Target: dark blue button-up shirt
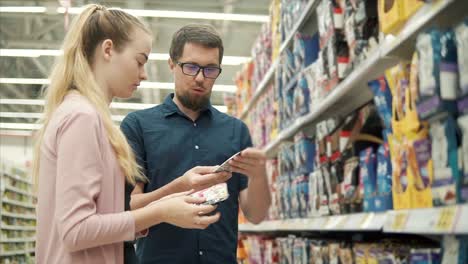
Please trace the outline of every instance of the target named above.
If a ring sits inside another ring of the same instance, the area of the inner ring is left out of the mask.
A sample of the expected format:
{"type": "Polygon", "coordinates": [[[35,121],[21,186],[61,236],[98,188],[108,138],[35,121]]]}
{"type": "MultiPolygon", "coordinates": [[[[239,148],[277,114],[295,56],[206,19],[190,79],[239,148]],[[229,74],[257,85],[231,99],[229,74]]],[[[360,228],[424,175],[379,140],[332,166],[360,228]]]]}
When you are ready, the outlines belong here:
{"type": "MultiPolygon", "coordinates": [[[[239,120],[220,112],[211,105],[201,113],[198,119],[194,122],[180,111],[172,99],[174,95],[172,94],[165,99],[163,104],[147,109],[130,113],[121,124],[121,128],[133,149],[149,181],[145,186],[145,192],[150,192],[169,183],[195,166],[207,166],[218,165],[237,152],[252,145],[249,133],[245,124],[239,120]]],[[[190,263],[217,264],[236,263],[236,257],[239,198],[239,192],[247,187],[247,177],[239,174],[234,174],[228,182],[229,199],[220,203],[217,210],[221,212],[221,219],[216,223],[211,225],[205,230],[182,229],[166,223],[160,224],[151,228],[147,237],[140,239],[137,243],[137,254],[141,264],[152,263],[185,264],[190,263]]]]}

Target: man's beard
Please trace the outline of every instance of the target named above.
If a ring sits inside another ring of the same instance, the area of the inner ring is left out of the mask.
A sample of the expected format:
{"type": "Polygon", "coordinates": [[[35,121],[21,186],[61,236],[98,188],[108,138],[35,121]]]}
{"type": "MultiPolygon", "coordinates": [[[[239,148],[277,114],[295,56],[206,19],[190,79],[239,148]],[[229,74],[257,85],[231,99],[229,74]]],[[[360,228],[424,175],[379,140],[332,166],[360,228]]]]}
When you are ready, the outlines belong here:
{"type": "Polygon", "coordinates": [[[189,91],[185,91],[179,92],[176,91],[176,94],[177,98],[182,105],[187,108],[193,111],[199,111],[204,109],[209,106],[210,100],[211,92],[203,96],[190,96],[189,91]]]}

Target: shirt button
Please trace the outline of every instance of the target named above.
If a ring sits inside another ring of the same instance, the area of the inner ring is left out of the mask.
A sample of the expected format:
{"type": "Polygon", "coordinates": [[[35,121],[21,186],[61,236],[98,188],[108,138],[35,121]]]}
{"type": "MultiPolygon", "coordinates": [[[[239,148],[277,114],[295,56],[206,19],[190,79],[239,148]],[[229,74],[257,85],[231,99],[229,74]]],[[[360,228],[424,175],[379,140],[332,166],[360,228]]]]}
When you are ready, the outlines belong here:
{"type": "Polygon", "coordinates": [[[198,145],[197,145],[195,145],[195,149],[197,149],[198,151],[199,147],[198,145]]]}
{"type": "Polygon", "coordinates": [[[199,255],[202,256],[203,255],[203,251],[199,251],[199,255]]]}
{"type": "Polygon", "coordinates": [[[198,126],[197,125],[197,123],[193,123],[194,127],[198,126]]]}

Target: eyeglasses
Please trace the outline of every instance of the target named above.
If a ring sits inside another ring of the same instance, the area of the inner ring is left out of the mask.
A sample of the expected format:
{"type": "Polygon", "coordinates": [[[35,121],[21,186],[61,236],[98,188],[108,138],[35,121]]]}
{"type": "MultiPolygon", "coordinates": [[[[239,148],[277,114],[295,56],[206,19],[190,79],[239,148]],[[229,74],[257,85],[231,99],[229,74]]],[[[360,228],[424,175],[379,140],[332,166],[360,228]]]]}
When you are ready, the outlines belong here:
{"type": "Polygon", "coordinates": [[[202,70],[203,76],[206,78],[212,79],[216,79],[220,74],[222,70],[220,67],[214,66],[202,66],[192,63],[185,63],[177,62],[177,63],[181,68],[183,73],[190,76],[194,76],[198,75],[199,71],[202,70]]]}

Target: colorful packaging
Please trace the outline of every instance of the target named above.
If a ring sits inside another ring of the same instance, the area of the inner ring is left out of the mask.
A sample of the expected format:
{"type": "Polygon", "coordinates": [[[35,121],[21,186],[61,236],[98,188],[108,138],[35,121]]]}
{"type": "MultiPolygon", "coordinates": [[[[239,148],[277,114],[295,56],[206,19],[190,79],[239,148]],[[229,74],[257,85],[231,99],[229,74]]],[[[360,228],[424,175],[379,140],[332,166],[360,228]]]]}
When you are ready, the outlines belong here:
{"type": "Polygon", "coordinates": [[[389,210],[393,209],[392,192],[392,170],[389,145],[387,142],[378,147],[377,156],[377,194],[374,201],[374,208],[377,212],[389,210]]]}
{"type": "Polygon", "coordinates": [[[299,78],[298,81],[297,86],[294,90],[294,105],[293,109],[294,113],[294,118],[299,118],[297,117],[303,116],[309,113],[310,109],[309,110],[311,96],[310,95],[310,90],[308,86],[308,82],[307,81],[303,74],[299,74],[299,78]]]}
{"type": "Polygon", "coordinates": [[[377,108],[378,113],[384,124],[386,128],[391,128],[392,110],[392,97],[391,92],[384,77],[381,77],[376,80],[369,82],[368,84],[374,94],[374,102],[377,108]]]}
{"type": "Polygon", "coordinates": [[[376,157],[374,153],[372,148],[368,148],[360,152],[360,164],[359,162],[360,170],[360,177],[363,185],[364,191],[364,201],[363,206],[365,212],[369,212],[374,210],[374,198],[377,192],[376,171],[376,157]]]}
{"type": "Polygon", "coordinates": [[[460,25],[455,28],[456,40],[458,60],[459,80],[459,99],[457,103],[459,112],[464,114],[468,113],[468,17],[460,25]]]}
{"type": "Polygon", "coordinates": [[[443,32],[434,29],[418,35],[416,46],[419,57],[419,99],[417,103],[417,109],[421,119],[427,119],[439,113],[443,112],[456,113],[456,87],[457,69],[456,62],[457,58],[456,53],[456,48],[454,42],[454,35],[452,31],[443,32]]]}
{"type": "Polygon", "coordinates": [[[433,202],[434,206],[452,205],[456,203],[456,184],[460,178],[458,164],[458,149],[455,120],[450,115],[444,120],[431,123],[430,131],[432,140],[432,155],[434,174],[434,178],[432,184],[433,202]]]}
{"type": "Polygon", "coordinates": [[[461,172],[461,176],[458,183],[457,193],[459,203],[464,203],[468,202],[468,115],[466,115],[458,118],[458,125],[460,129],[462,136],[462,141],[460,155],[460,163],[462,169],[461,172]]]}

